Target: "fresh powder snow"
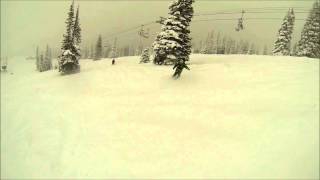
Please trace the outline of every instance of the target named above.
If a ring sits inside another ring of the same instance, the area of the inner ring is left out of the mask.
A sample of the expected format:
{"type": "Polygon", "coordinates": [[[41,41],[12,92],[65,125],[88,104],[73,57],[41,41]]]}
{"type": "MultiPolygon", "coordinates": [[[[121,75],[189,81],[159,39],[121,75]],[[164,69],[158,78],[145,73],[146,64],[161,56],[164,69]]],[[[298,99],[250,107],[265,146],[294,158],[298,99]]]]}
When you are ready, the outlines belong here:
{"type": "Polygon", "coordinates": [[[254,178],[315,179],[319,177],[319,60],[310,58],[296,57],[241,55],[191,55],[188,65],[192,71],[187,71],[177,80],[171,79],[172,66],[156,66],[150,63],[139,64],[140,57],[129,57],[117,58],[117,65],[111,66],[111,59],[100,59],[102,61],[80,60],[81,73],[62,76],[55,70],[40,73],[35,71],[35,62],[27,61],[23,58],[12,58],[8,60],[8,72],[1,72],[1,168],[2,178],[163,178],[234,178],[243,179],[254,178]]]}

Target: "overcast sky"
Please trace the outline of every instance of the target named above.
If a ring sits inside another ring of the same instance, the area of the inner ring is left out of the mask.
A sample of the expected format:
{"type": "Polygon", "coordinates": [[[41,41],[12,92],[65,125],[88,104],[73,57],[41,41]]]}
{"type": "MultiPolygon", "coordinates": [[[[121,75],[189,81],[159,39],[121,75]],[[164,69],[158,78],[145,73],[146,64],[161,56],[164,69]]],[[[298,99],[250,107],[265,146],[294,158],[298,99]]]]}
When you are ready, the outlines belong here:
{"type": "MultiPolygon", "coordinates": [[[[33,55],[37,45],[44,47],[47,43],[54,48],[59,49],[62,41],[62,36],[65,31],[65,22],[71,1],[37,0],[1,0],[1,56],[8,56],[33,55]]],[[[244,19],[245,30],[240,32],[235,32],[236,20],[218,20],[198,22],[193,22],[191,28],[193,41],[197,44],[200,39],[204,39],[209,31],[213,30],[238,39],[249,40],[261,46],[265,44],[271,47],[276,37],[277,32],[287,11],[287,7],[293,7],[296,12],[296,19],[305,19],[307,16],[307,12],[312,6],[313,0],[293,0],[283,1],[271,0],[267,1],[249,0],[245,1],[241,0],[205,0],[197,0],[194,4],[195,14],[213,13],[220,12],[239,12],[243,9],[250,13],[244,14],[244,19]],[[249,18],[277,18],[273,19],[254,20],[249,18]],[[279,8],[277,11],[264,8],[275,7],[279,8]]],[[[113,34],[157,19],[161,16],[167,16],[168,11],[168,7],[171,1],[156,1],[152,0],[138,1],[105,1],[83,0],[74,2],[80,6],[80,19],[83,41],[82,46],[94,44],[99,34],[101,34],[105,42],[114,38],[113,34]]],[[[127,44],[135,44],[138,40],[137,30],[122,34],[117,35],[120,45],[127,44]]],[[[201,16],[197,16],[193,18],[194,21],[202,19],[227,19],[238,18],[241,14],[219,14],[221,15],[201,16]]],[[[144,41],[144,45],[147,46],[151,44],[160,28],[156,23],[148,27],[152,36],[144,41]]],[[[295,25],[294,34],[294,41],[300,38],[300,34],[304,21],[297,20],[295,25]]]]}

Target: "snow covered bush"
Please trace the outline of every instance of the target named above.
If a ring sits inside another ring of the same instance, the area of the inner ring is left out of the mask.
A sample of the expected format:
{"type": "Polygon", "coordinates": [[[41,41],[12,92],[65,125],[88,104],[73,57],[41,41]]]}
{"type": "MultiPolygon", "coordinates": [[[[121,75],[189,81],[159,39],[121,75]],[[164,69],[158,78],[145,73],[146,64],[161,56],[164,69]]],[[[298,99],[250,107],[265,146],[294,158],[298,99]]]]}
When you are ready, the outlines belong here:
{"type": "Polygon", "coordinates": [[[150,59],[149,50],[147,47],[145,50],[144,48],[143,54],[142,52],[140,63],[146,63],[150,62],[150,59]]]}
{"type": "Polygon", "coordinates": [[[280,29],[279,30],[279,34],[277,39],[274,45],[273,54],[276,55],[283,55],[285,56],[290,55],[290,46],[294,24],[295,18],[294,12],[292,8],[290,8],[287,14],[284,19],[280,29]]]}
{"type": "Polygon", "coordinates": [[[78,72],[80,70],[79,59],[80,56],[73,53],[69,50],[63,50],[62,56],[60,57],[59,66],[59,72],[65,73],[78,72]]]}

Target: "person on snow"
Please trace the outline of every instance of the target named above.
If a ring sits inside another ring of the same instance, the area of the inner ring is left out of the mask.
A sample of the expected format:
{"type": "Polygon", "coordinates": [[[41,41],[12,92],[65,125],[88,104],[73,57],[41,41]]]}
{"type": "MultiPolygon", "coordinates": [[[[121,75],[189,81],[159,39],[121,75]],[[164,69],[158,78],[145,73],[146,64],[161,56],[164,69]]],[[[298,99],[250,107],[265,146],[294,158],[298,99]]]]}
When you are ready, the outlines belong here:
{"type": "Polygon", "coordinates": [[[5,72],[7,71],[7,57],[6,57],[4,62],[1,66],[1,70],[5,72]]]}
{"type": "Polygon", "coordinates": [[[180,60],[179,62],[174,65],[173,69],[176,69],[173,75],[173,78],[177,79],[178,78],[179,78],[184,68],[188,70],[190,70],[188,66],[187,66],[183,60],[180,60]]]}
{"type": "Polygon", "coordinates": [[[5,73],[7,70],[7,65],[5,64],[1,66],[2,69],[5,73]]]}
{"type": "Polygon", "coordinates": [[[112,64],[113,66],[115,63],[115,59],[113,57],[112,64]]]}

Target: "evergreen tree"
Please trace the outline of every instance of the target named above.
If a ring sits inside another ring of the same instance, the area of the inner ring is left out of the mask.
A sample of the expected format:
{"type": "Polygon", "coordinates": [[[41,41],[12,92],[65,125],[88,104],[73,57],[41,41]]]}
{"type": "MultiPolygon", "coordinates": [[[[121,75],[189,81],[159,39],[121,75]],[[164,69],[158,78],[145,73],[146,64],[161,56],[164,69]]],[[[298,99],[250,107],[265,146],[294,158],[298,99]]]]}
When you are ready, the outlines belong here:
{"type": "Polygon", "coordinates": [[[118,55],[119,57],[123,57],[124,55],[124,48],[122,47],[120,47],[118,51],[118,55]]]}
{"type": "Polygon", "coordinates": [[[206,54],[207,50],[206,42],[205,41],[201,41],[201,46],[200,53],[202,54],[206,54]]]}
{"type": "Polygon", "coordinates": [[[225,54],[226,46],[226,41],[227,41],[226,37],[223,37],[222,41],[221,41],[220,45],[217,50],[217,54],[225,54]]]}
{"type": "Polygon", "coordinates": [[[241,54],[248,54],[249,48],[249,42],[247,41],[242,41],[240,46],[241,48],[241,54]]]}
{"type": "Polygon", "coordinates": [[[237,52],[236,45],[236,41],[235,40],[231,40],[230,47],[230,54],[236,54],[237,52]]]}
{"type": "Polygon", "coordinates": [[[43,54],[41,54],[39,60],[39,71],[42,72],[44,71],[45,66],[45,62],[43,54]]]}
{"type": "Polygon", "coordinates": [[[297,55],[297,49],[298,43],[296,42],[293,47],[291,52],[291,56],[293,56],[297,55]]]}
{"type": "Polygon", "coordinates": [[[255,45],[255,50],[254,54],[259,55],[260,53],[260,47],[256,46],[255,45]]]}
{"type": "Polygon", "coordinates": [[[95,53],[94,60],[100,60],[102,57],[102,50],[103,52],[102,45],[102,38],[100,34],[97,41],[95,53]]]}
{"type": "Polygon", "coordinates": [[[81,42],[81,31],[79,19],[79,6],[78,6],[75,18],[73,30],[73,40],[76,45],[79,45],[81,42]]]}
{"type": "Polygon", "coordinates": [[[91,43],[90,54],[89,52],[90,56],[89,54],[89,59],[93,59],[95,55],[94,52],[94,48],[92,44],[91,43]]]}
{"type": "Polygon", "coordinates": [[[64,38],[62,44],[62,55],[60,56],[59,63],[59,72],[66,73],[78,71],[80,70],[79,59],[81,57],[79,44],[74,43],[74,37],[73,33],[74,27],[74,0],[71,5],[69,10],[68,15],[66,22],[66,33],[64,34],[64,38]]]}
{"type": "Polygon", "coordinates": [[[195,54],[199,54],[200,52],[201,51],[197,48],[195,48],[193,52],[195,54]]]}
{"type": "Polygon", "coordinates": [[[146,63],[150,62],[149,56],[150,57],[149,53],[149,49],[147,47],[145,50],[144,48],[143,54],[142,52],[140,63],[146,63]]]}
{"type": "Polygon", "coordinates": [[[63,37],[64,37],[62,44],[62,50],[71,50],[73,47],[73,36],[72,32],[74,27],[74,1],[72,1],[72,5],[71,3],[70,8],[68,13],[68,17],[65,23],[66,23],[66,32],[63,37]]]}
{"type": "Polygon", "coordinates": [[[117,38],[115,38],[114,41],[111,51],[109,57],[112,58],[116,58],[118,54],[117,50],[118,52],[117,47],[117,38]]]}
{"type": "Polygon", "coordinates": [[[135,50],[135,49],[134,45],[131,45],[129,50],[129,54],[130,56],[134,56],[135,50]]]}
{"type": "Polygon", "coordinates": [[[205,45],[203,50],[202,51],[203,54],[213,54],[214,52],[213,53],[214,47],[213,48],[214,44],[214,38],[213,40],[214,36],[214,32],[213,31],[209,33],[208,32],[207,38],[205,42],[205,45]]]}
{"type": "Polygon", "coordinates": [[[293,27],[294,29],[294,23],[295,17],[293,9],[290,8],[287,14],[284,19],[280,29],[279,30],[279,34],[277,39],[274,45],[273,54],[276,55],[285,55],[285,56],[290,54],[290,45],[292,37],[293,27]]]}
{"type": "Polygon", "coordinates": [[[238,51],[238,54],[243,54],[243,50],[244,44],[245,44],[243,40],[240,40],[238,44],[238,49],[237,47],[238,51]]]}
{"type": "Polygon", "coordinates": [[[87,47],[86,45],[84,54],[83,58],[85,59],[88,59],[89,55],[88,45],[87,47]]]}
{"type": "Polygon", "coordinates": [[[111,49],[108,45],[105,49],[104,56],[104,58],[108,58],[110,53],[111,49]]]}
{"type": "Polygon", "coordinates": [[[240,46],[240,42],[235,42],[235,47],[233,53],[234,54],[241,54],[240,51],[241,53],[240,46]]]}
{"type": "Polygon", "coordinates": [[[49,47],[50,46],[46,45],[46,49],[44,55],[43,71],[47,71],[49,68],[49,47]]]}
{"type": "Polygon", "coordinates": [[[39,48],[37,45],[36,52],[36,70],[39,71],[40,71],[40,59],[39,52],[39,48]]]}
{"type": "Polygon", "coordinates": [[[231,54],[231,49],[232,39],[231,38],[227,38],[225,46],[225,54],[231,54]]]}
{"type": "Polygon", "coordinates": [[[247,54],[251,55],[255,54],[255,50],[256,50],[254,43],[251,43],[249,49],[248,48],[248,53],[247,54]]]}
{"type": "Polygon", "coordinates": [[[219,52],[221,48],[221,34],[219,31],[216,38],[216,45],[215,50],[215,54],[219,54],[219,52]]]}
{"type": "Polygon", "coordinates": [[[143,48],[142,40],[140,38],[140,41],[138,45],[137,44],[137,48],[135,52],[135,55],[138,56],[142,54],[143,48]]]}
{"type": "Polygon", "coordinates": [[[123,51],[123,55],[125,56],[129,56],[129,52],[130,48],[129,45],[125,45],[127,46],[124,46],[123,51]]]}
{"type": "Polygon", "coordinates": [[[52,60],[57,56],[55,56],[56,52],[55,54],[55,49],[50,47],[50,56],[52,60]]]}
{"type": "Polygon", "coordinates": [[[268,49],[267,45],[265,45],[263,51],[263,55],[268,55],[269,53],[268,54],[268,49]]]}
{"type": "Polygon", "coordinates": [[[199,53],[202,53],[202,48],[203,44],[201,39],[199,43],[199,53]]]}
{"type": "Polygon", "coordinates": [[[304,56],[312,58],[320,58],[320,4],[319,0],[317,0],[313,5],[313,7],[309,14],[309,15],[304,26],[301,34],[301,38],[298,44],[297,51],[297,55],[300,56],[304,56]]]}
{"type": "Polygon", "coordinates": [[[49,46],[47,45],[44,59],[43,68],[42,66],[43,71],[46,71],[52,69],[52,64],[51,51],[49,46]]]}
{"type": "Polygon", "coordinates": [[[141,46],[139,45],[138,45],[136,50],[135,51],[135,56],[139,56],[141,53],[140,54],[141,50],[141,46]]]}
{"type": "Polygon", "coordinates": [[[53,67],[52,62],[52,50],[49,46],[48,58],[49,56],[49,69],[52,69],[52,65],[53,67]]]}
{"type": "Polygon", "coordinates": [[[175,71],[173,78],[179,78],[184,68],[189,69],[185,62],[189,60],[189,56],[191,52],[191,39],[189,36],[190,32],[189,27],[191,20],[193,16],[193,9],[192,4],[195,0],[175,0],[169,7],[170,11],[169,14],[170,16],[163,22],[162,31],[156,38],[156,40],[153,45],[153,48],[155,52],[155,61],[160,64],[164,63],[165,59],[169,58],[168,59],[176,65],[174,67],[175,71]]]}

